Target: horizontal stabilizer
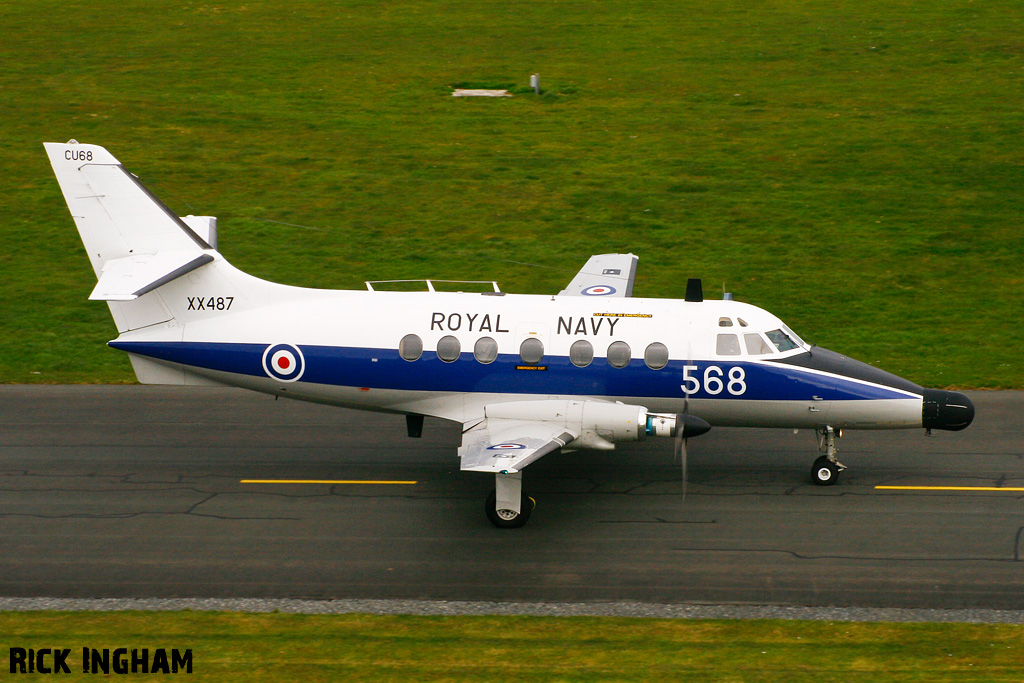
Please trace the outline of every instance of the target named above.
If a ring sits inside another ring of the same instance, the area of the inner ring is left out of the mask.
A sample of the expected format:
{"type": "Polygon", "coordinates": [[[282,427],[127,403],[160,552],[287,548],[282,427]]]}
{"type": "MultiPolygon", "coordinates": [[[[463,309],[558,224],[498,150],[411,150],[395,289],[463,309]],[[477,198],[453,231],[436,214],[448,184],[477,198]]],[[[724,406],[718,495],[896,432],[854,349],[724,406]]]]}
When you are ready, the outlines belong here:
{"type": "Polygon", "coordinates": [[[202,266],[213,261],[214,257],[209,253],[201,253],[197,254],[193,251],[185,252],[163,252],[153,255],[146,254],[126,257],[107,261],[104,265],[97,285],[89,296],[89,300],[124,301],[133,300],[202,266]]]}

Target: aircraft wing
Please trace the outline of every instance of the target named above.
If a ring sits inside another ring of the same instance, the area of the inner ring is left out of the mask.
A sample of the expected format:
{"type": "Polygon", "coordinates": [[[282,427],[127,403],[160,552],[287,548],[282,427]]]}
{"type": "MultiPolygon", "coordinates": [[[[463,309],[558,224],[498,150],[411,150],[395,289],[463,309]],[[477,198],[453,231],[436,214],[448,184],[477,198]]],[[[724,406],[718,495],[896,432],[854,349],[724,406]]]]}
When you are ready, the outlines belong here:
{"type": "Polygon", "coordinates": [[[563,296],[596,296],[631,297],[638,257],[631,254],[604,254],[592,256],[564,290],[558,293],[563,296]]]}
{"type": "Polygon", "coordinates": [[[577,438],[579,434],[563,425],[532,421],[488,418],[465,430],[459,452],[462,470],[498,473],[515,473],[542,457],[558,449],[577,438]]]}

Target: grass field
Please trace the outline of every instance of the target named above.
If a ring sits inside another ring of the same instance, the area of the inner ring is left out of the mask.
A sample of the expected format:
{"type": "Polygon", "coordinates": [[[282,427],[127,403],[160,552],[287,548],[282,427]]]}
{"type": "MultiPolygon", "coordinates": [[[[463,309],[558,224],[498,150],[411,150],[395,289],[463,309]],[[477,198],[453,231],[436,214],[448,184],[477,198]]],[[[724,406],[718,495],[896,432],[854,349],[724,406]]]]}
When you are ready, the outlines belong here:
{"type": "Polygon", "coordinates": [[[293,284],[359,288],[366,279],[415,278],[497,279],[508,292],[557,292],[591,253],[630,250],[641,257],[637,296],[679,297],[686,277],[700,276],[711,294],[724,288],[779,315],[807,339],[932,386],[1024,388],[1024,327],[1020,323],[1024,238],[1021,234],[1024,14],[1013,0],[926,3],[872,0],[529,2],[255,0],[241,4],[127,2],[116,8],[71,0],[0,1],[0,99],[5,171],[0,179],[0,210],[4,223],[0,382],[132,382],[128,360],[102,345],[116,333],[103,304],[85,300],[95,282],[40,143],[71,138],[106,146],[176,211],[219,216],[222,252],[238,266],[259,276],[293,284]],[[525,86],[536,71],[545,93],[496,100],[450,98],[453,84],[525,86]]]}
{"type": "MultiPolygon", "coordinates": [[[[290,681],[574,681],[671,681],[787,683],[846,683],[850,681],[1017,682],[1024,667],[1024,627],[1017,625],[976,625],[758,621],[693,621],[638,619],[522,617],[421,617],[353,615],[320,616],[183,612],[172,613],[0,613],[1,655],[7,662],[8,648],[72,648],[66,680],[95,679],[81,673],[81,648],[192,649],[193,671],[187,680],[290,681]]],[[[132,675],[131,680],[148,680],[144,675],[132,675]]]]}

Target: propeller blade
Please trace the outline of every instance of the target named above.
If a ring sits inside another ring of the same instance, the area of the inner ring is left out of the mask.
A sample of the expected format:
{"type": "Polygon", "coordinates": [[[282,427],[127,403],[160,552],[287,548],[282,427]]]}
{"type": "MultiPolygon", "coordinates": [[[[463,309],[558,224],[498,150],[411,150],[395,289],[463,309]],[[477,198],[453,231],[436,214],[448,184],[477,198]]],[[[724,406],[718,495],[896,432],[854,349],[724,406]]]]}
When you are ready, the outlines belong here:
{"type": "Polygon", "coordinates": [[[688,462],[687,439],[685,435],[685,430],[680,426],[677,430],[675,437],[675,457],[677,462],[681,462],[682,494],[682,499],[685,504],[688,485],[688,479],[687,470],[688,462]]]}
{"type": "Polygon", "coordinates": [[[698,417],[684,413],[679,413],[676,417],[675,448],[675,455],[677,462],[681,462],[682,488],[683,501],[685,502],[688,486],[688,453],[687,442],[690,437],[699,436],[711,430],[711,425],[706,421],[698,417]]]}

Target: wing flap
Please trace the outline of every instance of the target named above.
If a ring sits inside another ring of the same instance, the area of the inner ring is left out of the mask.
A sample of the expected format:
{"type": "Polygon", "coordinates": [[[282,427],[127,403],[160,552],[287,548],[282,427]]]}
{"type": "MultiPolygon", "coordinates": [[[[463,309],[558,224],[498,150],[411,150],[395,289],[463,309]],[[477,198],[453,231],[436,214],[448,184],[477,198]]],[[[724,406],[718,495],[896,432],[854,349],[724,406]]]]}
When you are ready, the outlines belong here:
{"type": "Polygon", "coordinates": [[[560,448],[577,438],[579,434],[561,425],[550,423],[488,418],[465,431],[459,452],[462,470],[497,473],[515,473],[544,456],[560,448]]]}

